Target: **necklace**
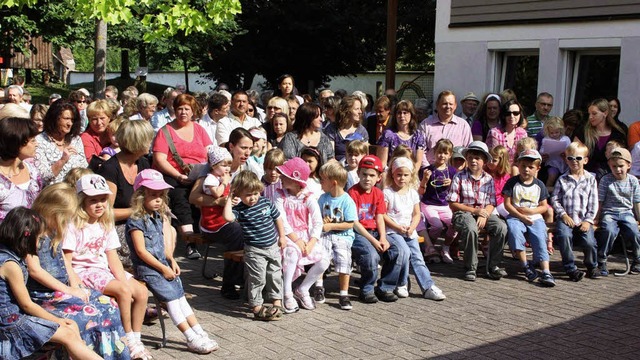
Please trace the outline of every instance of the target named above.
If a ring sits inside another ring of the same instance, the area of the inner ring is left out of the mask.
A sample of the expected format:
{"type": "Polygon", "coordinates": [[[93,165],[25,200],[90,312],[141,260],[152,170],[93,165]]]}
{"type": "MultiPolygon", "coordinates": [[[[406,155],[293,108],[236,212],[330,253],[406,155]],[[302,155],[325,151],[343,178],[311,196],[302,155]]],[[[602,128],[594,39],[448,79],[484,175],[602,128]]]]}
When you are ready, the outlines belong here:
{"type": "Polygon", "coordinates": [[[65,144],[65,140],[63,137],[63,140],[59,141],[57,140],[51,136],[50,135],[51,140],[58,146],[62,146],[65,144]]]}
{"type": "Polygon", "coordinates": [[[5,172],[1,167],[0,169],[0,173],[8,179],[10,180],[14,177],[19,175],[21,172],[22,166],[22,162],[20,162],[17,167],[17,171],[14,173],[13,174],[13,169],[9,168],[9,171],[5,172]]]}

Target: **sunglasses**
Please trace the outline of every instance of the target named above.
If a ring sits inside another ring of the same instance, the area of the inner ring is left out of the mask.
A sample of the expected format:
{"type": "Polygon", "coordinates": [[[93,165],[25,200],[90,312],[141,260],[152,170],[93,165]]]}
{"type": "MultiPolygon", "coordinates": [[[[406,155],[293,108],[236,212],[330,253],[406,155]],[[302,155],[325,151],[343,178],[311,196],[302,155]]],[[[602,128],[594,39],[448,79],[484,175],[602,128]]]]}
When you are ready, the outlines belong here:
{"type": "Polygon", "coordinates": [[[572,156],[568,156],[566,157],[568,161],[582,161],[584,157],[580,156],[575,156],[577,157],[572,156]]]}
{"type": "Polygon", "coordinates": [[[268,106],[267,109],[270,110],[277,110],[281,111],[282,109],[280,107],[272,106],[268,106]]]}
{"type": "Polygon", "coordinates": [[[506,116],[515,115],[513,116],[518,116],[522,113],[519,111],[506,111],[505,114],[506,116]]]}
{"type": "Polygon", "coordinates": [[[83,100],[77,100],[74,102],[79,104],[82,103],[88,104],[91,102],[87,100],[81,101],[83,100]]]}

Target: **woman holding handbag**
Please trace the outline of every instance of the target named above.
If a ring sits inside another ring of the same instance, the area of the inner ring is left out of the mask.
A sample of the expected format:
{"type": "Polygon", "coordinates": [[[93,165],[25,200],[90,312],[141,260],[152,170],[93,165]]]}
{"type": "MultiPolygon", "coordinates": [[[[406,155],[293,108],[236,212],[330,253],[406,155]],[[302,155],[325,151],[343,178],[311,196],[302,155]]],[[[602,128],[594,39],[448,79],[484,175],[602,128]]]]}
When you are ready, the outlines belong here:
{"type": "MultiPolygon", "coordinates": [[[[174,188],[169,191],[170,208],[177,219],[177,227],[182,238],[186,238],[194,232],[194,222],[193,209],[188,201],[193,177],[189,177],[192,168],[197,164],[205,163],[207,159],[207,147],[212,146],[212,142],[204,129],[194,121],[195,115],[200,113],[198,104],[193,96],[186,94],[180,94],[174,101],[174,107],[176,115],[176,119],[166,125],[158,131],[153,147],[153,168],[161,172],[164,176],[164,180],[174,188]]],[[[187,244],[187,257],[191,259],[197,259],[201,257],[194,244],[187,244]]]]}

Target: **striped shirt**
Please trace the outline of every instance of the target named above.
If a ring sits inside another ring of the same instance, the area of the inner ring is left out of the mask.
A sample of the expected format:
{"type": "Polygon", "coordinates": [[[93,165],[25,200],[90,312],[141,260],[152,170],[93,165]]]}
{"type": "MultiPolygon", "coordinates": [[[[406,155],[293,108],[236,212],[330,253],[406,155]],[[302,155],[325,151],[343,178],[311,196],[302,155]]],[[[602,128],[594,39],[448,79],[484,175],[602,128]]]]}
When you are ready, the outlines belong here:
{"type": "Polygon", "coordinates": [[[560,176],[556,182],[551,201],[555,213],[558,219],[561,219],[564,214],[568,214],[576,225],[584,221],[593,224],[596,215],[598,211],[598,194],[596,178],[590,173],[585,171],[583,176],[578,179],[576,179],[568,172],[560,176]]]}
{"type": "Polygon", "coordinates": [[[640,203],[640,185],[638,179],[633,176],[627,175],[625,180],[616,180],[613,174],[606,174],[600,181],[598,188],[598,196],[599,200],[602,205],[602,211],[604,212],[617,214],[623,212],[632,212],[634,203],[640,203]]]}
{"type": "Polygon", "coordinates": [[[245,244],[256,247],[265,248],[274,245],[278,240],[278,234],[275,225],[275,221],[280,217],[280,213],[272,202],[261,196],[256,204],[252,206],[247,206],[243,202],[233,207],[233,212],[236,217],[236,221],[241,225],[243,232],[245,244]]]}
{"type": "Polygon", "coordinates": [[[496,198],[494,181],[491,175],[483,171],[479,179],[474,179],[468,169],[466,169],[454,175],[447,198],[448,203],[454,202],[459,203],[476,208],[483,208],[489,205],[496,206],[496,198]]]}

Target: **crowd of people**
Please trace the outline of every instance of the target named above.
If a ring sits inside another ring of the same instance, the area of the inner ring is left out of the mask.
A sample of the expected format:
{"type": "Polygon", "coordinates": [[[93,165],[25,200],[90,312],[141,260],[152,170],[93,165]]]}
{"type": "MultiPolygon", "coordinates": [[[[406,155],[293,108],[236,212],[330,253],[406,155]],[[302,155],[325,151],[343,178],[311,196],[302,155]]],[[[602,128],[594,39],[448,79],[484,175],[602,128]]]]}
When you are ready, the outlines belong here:
{"type": "Polygon", "coordinates": [[[501,265],[506,243],[520,265],[523,279],[549,287],[557,285],[549,267],[549,255],[558,248],[567,277],[574,281],[608,275],[607,258],[619,233],[630,242],[633,255],[632,273],[640,273],[640,183],[640,122],[628,127],[617,119],[622,107],[617,99],[596,99],[589,104],[586,114],[574,108],[561,117],[551,116],[554,96],[545,92],[538,95],[534,113],[527,117],[513,90],[481,97],[469,92],[459,101],[451,90],[439,93],[432,104],[426,99],[398,100],[393,90],[375,100],[363,92],[321,90],[316,98],[298,94],[292,75],[282,75],[274,92],[230,91],[221,83],[211,94],[186,94],[182,89],[166,88],[160,99],[131,87],[121,92],[109,85],[103,99],[95,99],[84,89],[71,92],[67,99],[52,95],[50,104],[29,104],[20,85],[5,88],[6,104],[0,104],[0,330],[1,337],[0,356],[28,356],[48,342],[61,343],[73,358],[152,359],[139,337],[147,310],[147,288],[165,304],[170,318],[184,335],[188,350],[205,355],[219,346],[200,325],[186,299],[174,253],[183,242],[188,260],[201,258],[195,239],[222,244],[224,251],[244,251],[244,264],[224,259],[221,295],[233,301],[242,297],[237,289],[244,288],[250,312],[256,320],[273,321],[302,309],[313,310],[326,301],[324,277],[331,265],[338,276],[338,306],[345,311],[354,308],[349,294],[350,276],[355,264],[360,274],[358,299],[363,303],[392,302],[408,297],[410,268],[424,298],[440,302],[447,297],[434,281],[427,263],[463,261],[465,281],[475,281],[479,273],[497,281],[508,274],[501,265]],[[574,263],[573,244],[583,246],[585,272],[574,263]],[[478,252],[486,258],[486,271],[478,270],[478,252]],[[529,261],[526,247],[533,251],[529,261]]]}

